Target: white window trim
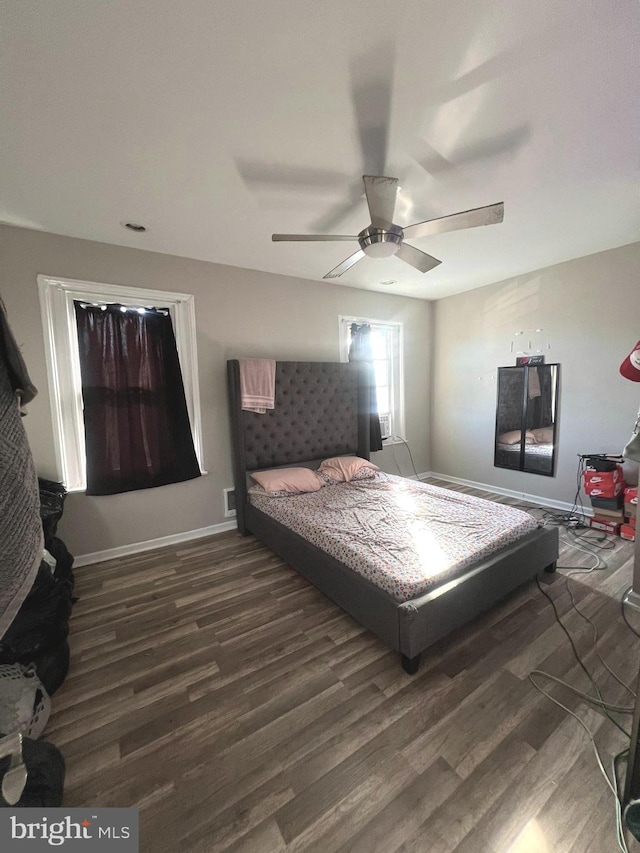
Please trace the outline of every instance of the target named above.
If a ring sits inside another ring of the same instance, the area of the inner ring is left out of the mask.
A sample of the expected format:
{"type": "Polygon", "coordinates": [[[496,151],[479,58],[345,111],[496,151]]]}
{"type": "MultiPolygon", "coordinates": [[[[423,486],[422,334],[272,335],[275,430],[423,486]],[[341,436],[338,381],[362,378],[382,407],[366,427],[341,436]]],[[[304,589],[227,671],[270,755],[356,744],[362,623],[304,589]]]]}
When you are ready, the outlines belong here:
{"type": "Polygon", "coordinates": [[[404,357],[403,323],[398,321],[380,320],[368,317],[339,315],[338,319],[339,325],[339,356],[341,362],[348,362],[348,351],[349,347],[348,326],[352,323],[367,324],[392,328],[397,336],[398,350],[395,368],[393,395],[394,429],[394,435],[384,440],[382,445],[403,444],[406,439],[405,434],[404,357]]]}
{"type": "Polygon", "coordinates": [[[187,294],[37,275],[44,337],[58,480],[65,484],[68,491],[84,491],[86,487],[86,463],[80,365],[74,300],[84,300],[88,302],[116,302],[124,305],[165,307],[169,309],[173,324],[195,450],[201,471],[204,475],[201,416],[196,339],[195,302],[193,295],[187,294]]]}

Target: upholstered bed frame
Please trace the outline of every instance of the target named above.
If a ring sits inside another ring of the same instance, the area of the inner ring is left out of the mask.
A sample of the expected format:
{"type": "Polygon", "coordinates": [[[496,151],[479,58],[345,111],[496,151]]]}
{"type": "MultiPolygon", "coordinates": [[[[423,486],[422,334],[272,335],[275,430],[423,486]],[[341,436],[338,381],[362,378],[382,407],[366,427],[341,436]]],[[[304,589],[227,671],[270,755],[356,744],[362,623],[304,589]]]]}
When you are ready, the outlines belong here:
{"type": "Polygon", "coordinates": [[[492,605],[516,587],[544,571],[554,571],[558,552],[558,531],[554,528],[541,528],[470,569],[462,575],[408,602],[399,603],[372,583],[250,504],[247,495],[247,475],[252,471],[290,465],[316,467],[323,458],[348,454],[369,459],[369,394],[363,365],[319,362],[276,362],[276,408],[262,415],[241,410],[239,362],[231,359],[227,363],[238,530],[242,535],[253,534],[391,648],[401,653],[404,669],[411,674],[418,669],[420,653],[436,641],[492,605]]]}

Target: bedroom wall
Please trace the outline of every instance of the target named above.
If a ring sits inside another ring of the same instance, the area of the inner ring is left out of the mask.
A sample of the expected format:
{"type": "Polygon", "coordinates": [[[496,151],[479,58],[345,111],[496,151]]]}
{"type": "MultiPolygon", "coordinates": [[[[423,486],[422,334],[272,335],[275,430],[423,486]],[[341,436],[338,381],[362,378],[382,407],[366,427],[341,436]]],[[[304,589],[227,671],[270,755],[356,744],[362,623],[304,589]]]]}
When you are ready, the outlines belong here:
{"type": "MultiPolygon", "coordinates": [[[[195,481],[114,496],[90,497],[78,493],[68,495],[60,532],[73,554],[82,555],[206,527],[224,522],[222,489],[232,484],[225,374],[227,359],[242,356],[271,357],[283,360],[338,360],[338,314],[357,315],[404,322],[407,436],[419,473],[430,469],[428,446],[431,305],[424,301],[264,273],[0,225],[0,290],[15,334],[40,393],[29,408],[25,424],[39,473],[48,479],[56,476],[49,396],[36,276],[40,274],[92,281],[194,293],[196,301],[198,351],[206,475],[195,481]]],[[[382,469],[395,473],[412,473],[405,447],[397,446],[373,456],[382,469]]]]}
{"type": "Polygon", "coordinates": [[[630,436],[640,401],[640,385],[621,378],[618,371],[621,362],[640,337],[640,289],[638,282],[640,243],[574,260],[442,300],[434,304],[434,353],[432,387],[431,461],[434,472],[572,504],[576,488],[577,453],[604,452],[619,453],[630,436]],[[552,478],[493,467],[497,367],[516,363],[510,348],[526,350],[529,334],[514,338],[514,331],[543,328],[543,334],[532,333],[532,343],[551,344],[551,350],[543,350],[547,361],[561,363],[559,435],[556,476],[552,478]]]}

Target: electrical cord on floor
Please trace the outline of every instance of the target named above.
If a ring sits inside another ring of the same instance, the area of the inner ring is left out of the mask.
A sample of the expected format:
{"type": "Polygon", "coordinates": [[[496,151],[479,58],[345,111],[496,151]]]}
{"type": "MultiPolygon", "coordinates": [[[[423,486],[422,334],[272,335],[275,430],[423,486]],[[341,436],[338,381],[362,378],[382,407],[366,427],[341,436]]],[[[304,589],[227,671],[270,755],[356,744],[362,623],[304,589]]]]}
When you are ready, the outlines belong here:
{"type": "Polygon", "coordinates": [[[585,722],[574,712],[546,691],[531,677],[534,673],[530,673],[529,677],[534,687],[551,701],[562,709],[576,719],[586,732],[591,742],[600,771],[604,778],[614,797],[616,813],[617,840],[619,848],[624,853],[629,853],[623,831],[622,814],[622,806],[615,775],[613,781],[609,777],[604,765],[596,744],[595,739],[593,734],[585,722]]]}
{"type": "Polygon", "coordinates": [[[565,576],[565,584],[571,600],[572,606],[581,617],[591,626],[593,633],[593,648],[598,658],[605,669],[612,675],[614,679],[630,693],[635,699],[636,695],[635,691],[613,671],[600,654],[597,648],[598,638],[599,640],[597,629],[594,623],[578,606],[575,600],[573,592],[569,582],[569,577],[575,573],[582,573],[578,571],[570,571],[565,576]]]}
{"type": "Polygon", "coordinates": [[[567,529],[574,528],[572,529],[585,527],[584,519],[586,515],[585,509],[581,497],[582,474],[585,467],[584,458],[578,455],[578,465],[576,475],[576,490],[573,503],[571,510],[567,513],[560,515],[555,514],[558,523],[564,525],[567,529]]]}
{"type": "Polygon", "coordinates": [[[584,528],[589,526],[584,522],[587,515],[581,496],[582,476],[585,469],[585,458],[579,454],[576,475],[576,490],[572,507],[568,513],[561,514],[553,513],[547,513],[552,518],[551,523],[564,526],[567,530],[575,532],[578,529],[584,528]]]}
{"type": "Polygon", "coordinates": [[[587,528],[580,523],[574,523],[569,515],[556,513],[550,510],[543,511],[541,515],[537,516],[530,509],[528,510],[544,527],[549,526],[563,527],[569,535],[598,550],[614,550],[616,546],[616,538],[605,533],[598,533],[597,531],[587,528]]]}
{"type": "Polygon", "coordinates": [[[630,586],[624,592],[621,599],[621,611],[622,617],[627,626],[631,631],[634,635],[640,639],[640,634],[637,629],[632,626],[627,617],[625,609],[625,599],[627,595],[634,587],[630,586]]]}
{"type": "MultiPolygon", "coordinates": [[[[584,700],[597,707],[607,711],[623,714],[633,715],[634,711],[634,706],[615,705],[596,698],[582,691],[559,678],[541,670],[532,670],[529,676],[540,676],[559,684],[584,700]]],[[[631,737],[625,730],[618,726],[627,737],[631,737]]]]}
{"type": "Polygon", "coordinates": [[[608,569],[608,564],[595,552],[605,550],[615,550],[618,543],[617,538],[604,534],[598,534],[590,530],[581,533],[573,526],[567,525],[565,516],[549,511],[544,511],[540,517],[529,509],[529,511],[543,527],[550,526],[563,527],[574,540],[578,540],[581,544],[576,541],[568,543],[569,547],[576,549],[594,557],[596,561],[595,565],[591,567],[575,566],[558,566],[558,568],[571,569],[578,573],[589,573],[595,570],[601,570],[608,569]]]}
{"type": "Polygon", "coordinates": [[[615,550],[618,541],[617,537],[603,533],[599,533],[594,530],[588,530],[581,532],[575,528],[568,528],[567,531],[573,538],[585,543],[590,547],[599,550],[615,550]]]}
{"type": "MultiPolygon", "coordinates": [[[[614,797],[616,820],[616,836],[619,849],[624,853],[629,853],[624,834],[624,826],[622,814],[622,801],[619,791],[616,763],[629,749],[624,750],[613,758],[612,779],[608,775],[597,747],[593,733],[578,715],[536,683],[535,676],[541,676],[560,684],[593,705],[600,708],[607,717],[623,733],[630,739],[630,735],[608,712],[634,714],[634,708],[629,706],[619,706],[604,702],[602,695],[597,684],[578,654],[574,641],[561,619],[553,598],[542,589],[538,580],[536,579],[539,589],[549,600],[553,608],[557,621],[569,640],[575,657],[593,685],[598,696],[597,700],[558,678],[540,670],[534,670],[529,674],[529,678],[534,687],[551,701],[577,720],[587,733],[594,751],[599,769],[614,797]]],[[[566,583],[574,607],[581,616],[591,623],[594,633],[594,644],[597,640],[597,631],[594,624],[577,607],[570,588],[567,576],[566,583]]],[[[596,565],[590,568],[574,570],[570,573],[592,572],[601,568],[599,555],[593,554],[597,559],[596,565]]],[[[610,673],[629,691],[633,691],[605,664],[610,673]]],[[[599,659],[604,662],[596,649],[599,659]]]]}
{"type": "Polygon", "coordinates": [[[572,543],[570,547],[594,557],[596,561],[595,565],[591,566],[558,566],[557,568],[568,570],[576,573],[589,574],[595,571],[603,571],[608,569],[609,567],[606,561],[588,547],[586,547],[572,543]]]}
{"type": "Polygon", "coordinates": [[[616,819],[618,838],[618,845],[626,844],[626,840],[624,834],[624,823],[622,810],[623,802],[623,796],[620,792],[620,785],[617,766],[619,761],[624,759],[628,760],[630,749],[625,749],[613,757],[612,763],[613,779],[617,794],[616,819]]]}
{"type": "Polygon", "coordinates": [[[578,514],[579,516],[578,521],[579,525],[584,524],[583,520],[586,515],[581,496],[582,477],[585,467],[585,462],[583,457],[579,455],[579,458],[576,475],[576,493],[574,497],[574,502],[571,514],[573,515],[578,514]]]}
{"type": "Polygon", "coordinates": [[[560,513],[550,509],[542,511],[542,513],[538,520],[542,522],[544,526],[556,526],[563,527],[568,530],[572,530],[583,526],[578,520],[576,516],[574,516],[570,513],[560,513]]]}
{"type": "MultiPolygon", "coordinates": [[[[595,625],[578,606],[575,600],[569,580],[570,575],[589,573],[607,568],[606,562],[590,548],[601,550],[615,550],[618,540],[604,534],[594,537],[578,532],[575,528],[567,527],[567,532],[575,538],[581,540],[590,547],[583,548],[575,544],[572,546],[592,555],[596,561],[594,566],[587,568],[577,567],[566,573],[565,581],[572,605],[582,618],[592,626],[594,647],[597,656],[601,663],[609,672],[629,693],[635,697],[635,691],[614,672],[604,660],[597,650],[597,630],[595,625]]],[[[626,849],[626,840],[624,834],[624,823],[622,809],[623,801],[618,780],[617,763],[630,752],[627,748],[614,757],[612,763],[612,776],[615,789],[615,801],[617,840],[620,851],[626,849]]],[[[621,600],[622,616],[626,624],[635,635],[640,638],[639,634],[628,621],[625,610],[624,600],[629,590],[625,590],[621,600]]]]}
{"type": "MultiPolygon", "coordinates": [[[[567,637],[571,646],[575,659],[584,672],[594,688],[597,698],[591,697],[583,693],[566,682],[559,681],[566,688],[580,695],[597,706],[600,706],[609,720],[624,734],[630,738],[630,734],[610,714],[599,687],[593,676],[586,666],[579,654],[573,638],[561,619],[554,600],[542,587],[536,577],[536,583],[541,593],[548,599],[552,606],[557,621],[563,631],[567,637]]],[[[558,681],[555,677],[547,674],[539,670],[535,670],[529,675],[536,674],[558,681]]],[[[619,705],[614,708],[620,713],[626,713],[627,709],[624,711],[618,711],[619,705]]],[[[628,712],[633,714],[633,708],[628,712]]]]}

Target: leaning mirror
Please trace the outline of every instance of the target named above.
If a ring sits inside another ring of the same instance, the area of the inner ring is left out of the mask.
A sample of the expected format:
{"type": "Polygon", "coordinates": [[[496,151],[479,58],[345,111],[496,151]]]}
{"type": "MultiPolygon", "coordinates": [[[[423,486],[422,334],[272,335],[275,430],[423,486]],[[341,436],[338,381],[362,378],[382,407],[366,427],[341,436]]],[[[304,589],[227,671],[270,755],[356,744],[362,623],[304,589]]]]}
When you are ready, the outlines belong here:
{"type": "Polygon", "coordinates": [[[541,364],[498,368],[498,380],[494,466],[549,476],[554,476],[557,439],[557,418],[559,383],[559,364],[541,364]]]}

